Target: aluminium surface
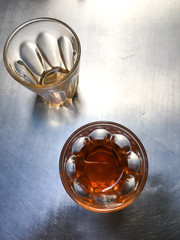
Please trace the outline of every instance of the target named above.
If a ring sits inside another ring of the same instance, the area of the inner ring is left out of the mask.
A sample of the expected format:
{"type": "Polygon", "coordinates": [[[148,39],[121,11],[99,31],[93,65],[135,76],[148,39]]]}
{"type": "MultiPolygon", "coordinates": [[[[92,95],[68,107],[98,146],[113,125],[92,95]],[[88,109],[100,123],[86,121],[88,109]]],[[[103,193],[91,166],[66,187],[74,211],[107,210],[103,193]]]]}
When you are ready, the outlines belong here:
{"type": "Polygon", "coordinates": [[[180,137],[180,1],[149,0],[129,0],[125,1],[89,0],[35,0],[24,1],[18,0],[0,0],[0,70],[1,74],[0,103],[0,240],[41,240],[91,239],[95,240],[164,239],[179,239],[180,233],[180,137]],[[59,172],[59,158],[60,152],[66,140],[74,130],[86,123],[97,120],[109,120],[122,124],[130,129],[139,137],[146,149],[149,161],[149,176],[144,190],[135,202],[123,210],[118,212],[107,214],[100,214],[88,211],[77,205],[66,193],[60,181],[59,172]],[[79,88],[77,93],[71,105],[63,106],[59,110],[53,109],[42,103],[41,99],[12,79],[6,70],[3,63],[3,46],[9,34],[22,23],[30,19],[43,16],[60,19],[70,25],[77,33],[81,41],[82,51],[79,88]]]}

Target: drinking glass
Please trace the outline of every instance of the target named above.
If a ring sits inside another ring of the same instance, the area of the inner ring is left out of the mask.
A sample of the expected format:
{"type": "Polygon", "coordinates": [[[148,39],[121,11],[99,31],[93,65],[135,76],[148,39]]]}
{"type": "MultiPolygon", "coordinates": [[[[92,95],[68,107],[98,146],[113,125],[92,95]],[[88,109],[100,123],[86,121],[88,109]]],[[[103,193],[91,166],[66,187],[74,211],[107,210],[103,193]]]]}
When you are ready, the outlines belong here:
{"type": "Polygon", "coordinates": [[[117,123],[105,121],[99,121],[87,124],[81,127],[73,133],[67,140],[61,152],[59,163],[60,176],[65,189],[72,199],[81,206],[89,210],[102,213],[115,211],[123,209],[133,202],[134,202],[144,188],[148,174],[148,161],[146,152],[141,142],[135,134],[127,128],[117,123]]]}
{"type": "Polygon", "coordinates": [[[4,62],[7,69],[13,78],[27,88],[41,96],[48,103],[57,105],[61,105],[68,100],[72,100],[77,90],[79,78],[79,71],[81,50],[79,38],[73,29],[65,23],[59,20],[50,18],[38,18],[26,22],[14,30],[7,40],[4,47],[4,62]]]}

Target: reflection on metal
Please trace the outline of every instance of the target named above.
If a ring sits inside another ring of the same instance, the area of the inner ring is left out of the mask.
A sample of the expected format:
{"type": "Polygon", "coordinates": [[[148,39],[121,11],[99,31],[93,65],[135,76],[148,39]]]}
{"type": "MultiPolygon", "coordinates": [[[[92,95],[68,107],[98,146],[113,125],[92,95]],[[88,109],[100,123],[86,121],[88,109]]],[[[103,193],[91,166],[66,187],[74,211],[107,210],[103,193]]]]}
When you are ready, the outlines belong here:
{"type": "Polygon", "coordinates": [[[69,108],[51,109],[38,100],[34,103],[35,95],[12,80],[6,71],[4,65],[0,64],[1,79],[0,108],[0,240],[64,240],[68,239],[119,240],[143,239],[150,240],[178,239],[180,235],[180,199],[179,194],[180,190],[179,177],[180,167],[179,163],[180,149],[180,126],[179,122],[180,110],[180,36],[179,19],[180,5],[178,0],[171,1],[157,0],[76,0],[70,1],[56,0],[52,1],[44,0],[33,1],[11,0],[4,1],[0,0],[0,8],[1,24],[0,39],[2,44],[14,28],[23,22],[36,16],[51,16],[64,20],[75,29],[82,43],[82,52],[78,99],[74,99],[75,106],[70,105],[69,108]],[[86,123],[98,120],[111,120],[125,125],[138,135],[147,151],[149,162],[149,175],[146,186],[137,200],[124,210],[109,214],[97,214],[86,210],[77,205],[66,193],[60,182],[58,164],[61,149],[69,135],[79,127],[86,123]]]}

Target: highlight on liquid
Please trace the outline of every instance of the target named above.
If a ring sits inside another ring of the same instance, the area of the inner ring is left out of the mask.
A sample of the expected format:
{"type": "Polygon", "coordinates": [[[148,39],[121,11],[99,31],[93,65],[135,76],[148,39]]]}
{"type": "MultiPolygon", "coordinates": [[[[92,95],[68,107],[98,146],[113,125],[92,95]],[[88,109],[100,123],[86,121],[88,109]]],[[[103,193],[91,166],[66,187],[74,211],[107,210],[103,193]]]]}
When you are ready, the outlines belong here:
{"type": "Polygon", "coordinates": [[[129,130],[118,124],[110,122],[97,122],[88,124],[77,130],[67,141],[62,151],[60,159],[60,173],[63,184],[70,196],[80,205],[90,210],[101,212],[115,211],[125,207],[135,200],[142,190],[145,184],[147,178],[148,170],[147,155],[139,139],[129,130]]]}

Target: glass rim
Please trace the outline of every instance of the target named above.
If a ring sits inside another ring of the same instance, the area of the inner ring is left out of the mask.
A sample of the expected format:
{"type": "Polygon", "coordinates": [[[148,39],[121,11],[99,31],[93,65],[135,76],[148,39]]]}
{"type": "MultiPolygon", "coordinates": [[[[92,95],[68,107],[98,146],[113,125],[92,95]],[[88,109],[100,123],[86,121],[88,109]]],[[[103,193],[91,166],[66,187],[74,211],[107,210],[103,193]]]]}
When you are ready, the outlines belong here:
{"type": "Polygon", "coordinates": [[[114,212],[122,209],[128,206],[137,199],[137,198],[140,194],[144,188],[147,181],[149,167],[147,154],[145,149],[141,141],[140,140],[131,130],[124,126],[118,123],[110,121],[94,121],[96,122],[91,122],[84,125],[80,127],[71,134],[68,138],[64,144],[60,154],[59,161],[59,170],[60,178],[65,189],[68,194],[76,203],[85,208],[89,210],[97,212],[102,213],[114,212]],[[142,180],[135,194],[134,195],[129,197],[127,201],[128,202],[123,203],[123,205],[120,205],[107,208],[101,208],[103,209],[92,207],[89,204],[88,206],[83,202],[77,199],[72,193],[69,188],[69,186],[65,179],[64,171],[64,164],[65,154],[67,149],[69,145],[72,141],[79,133],[87,128],[94,126],[99,126],[104,125],[112,125],[122,130],[132,137],[138,145],[140,150],[141,150],[143,162],[144,164],[144,172],[142,180]]]}
{"type": "Polygon", "coordinates": [[[10,75],[16,80],[20,83],[29,88],[43,89],[47,89],[58,85],[59,83],[62,84],[66,81],[70,79],[73,75],[74,70],[77,68],[80,61],[81,51],[81,46],[79,38],[74,30],[66,23],[61,20],[54,18],[45,17],[41,17],[39,18],[35,18],[27,21],[23,23],[14,29],[12,33],[10,34],[5,43],[3,51],[3,58],[5,66],[10,75]],[[25,27],[33,23],[39,22],[43,22],[44,21],[55,22],[63,25],[68,29],[69,29],[75,38],[77,42],[78,49],[77,54],[77,58],[75,63],[72,68],[67,74],[67,75],[63,77],[64,78],[60,80],[62,81],[58,81],[55,83],[43,85],[36,85],[30,84],[26,82],[23,82],[21,78],[14,74],[14,73],[10,67],[9,66],[7,59],[7,49],[9,45],[10,42],[16,34],[18,32],[25,27]]]}

